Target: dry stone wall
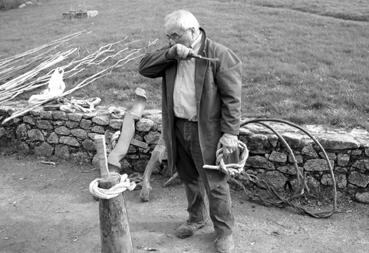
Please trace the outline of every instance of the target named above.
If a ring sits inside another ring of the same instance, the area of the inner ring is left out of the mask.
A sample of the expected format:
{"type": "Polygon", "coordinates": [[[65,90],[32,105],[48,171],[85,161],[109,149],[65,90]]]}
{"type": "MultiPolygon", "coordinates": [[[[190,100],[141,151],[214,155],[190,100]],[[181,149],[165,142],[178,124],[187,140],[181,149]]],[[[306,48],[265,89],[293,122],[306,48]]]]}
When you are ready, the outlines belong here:
{"type": "MultiPolygon", "coordinates": [[[[0,148],[2,152],[14,148],[20,152],[33,154],[51,159],[65,159],[80,163],[84,162],[89,163],[93,162],[95,154],[94,137],[97,133],[106,135],[108,152],[112,149],[111,142],[113,134],[121,129],[123,118],[117,118],[109,114],[107,108],[99,107],[97,111],[89,114],[77,113],[67,113],[60,111],[45,111],[41,109],[35,110],[0,127],[0,148]]],[[[327,153],[334,170],[337,188],[340,192],[349,194],[362,202],[369,203],[369,134],[366,130],[356,129],[348,131],[327,129],[321,126],[304,126],[323,146],[327,153]]],[[[241,128],[240,139],[246,143],[250,151],[250,155],[245,166],[245,171],[267,180],[277,188],[283,188],[288,184],[293,185],[296,181],[296,173],[291,155],[283,144],[273,132],[258,124],[249,124],[241,128]]],[[[328,166],[321,150],[308,136],[293,128],[277,123],[268,123],[283,136],[293,150],[299,169],[304,171],[309,188],[318,191],[332,186],[332,180],[328,166]]],[[[124,170],[143,172],[151,152],[159,139],[161,130],[161,113],[157,110],[147,110],[141,119],[136,122],[136,131],[134,139],[147,144],[145,148],[141,146],[131,145],[125,158],[121,163],[124,170]]],[[[11,114],[15,106],[0,106],[0,118],[5,118],[11,114]]]]}

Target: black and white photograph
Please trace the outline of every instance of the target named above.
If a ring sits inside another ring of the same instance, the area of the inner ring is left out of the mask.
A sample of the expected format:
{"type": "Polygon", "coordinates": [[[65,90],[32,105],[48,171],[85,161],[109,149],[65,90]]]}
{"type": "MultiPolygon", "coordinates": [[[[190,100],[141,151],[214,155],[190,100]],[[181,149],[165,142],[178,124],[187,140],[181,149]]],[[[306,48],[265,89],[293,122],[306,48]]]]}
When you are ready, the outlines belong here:
{"type": "Polygon", "coordinates": [[[0,253],[347,253],[369,253],[369,0],[45,0],[0,0],[0,253]]]}

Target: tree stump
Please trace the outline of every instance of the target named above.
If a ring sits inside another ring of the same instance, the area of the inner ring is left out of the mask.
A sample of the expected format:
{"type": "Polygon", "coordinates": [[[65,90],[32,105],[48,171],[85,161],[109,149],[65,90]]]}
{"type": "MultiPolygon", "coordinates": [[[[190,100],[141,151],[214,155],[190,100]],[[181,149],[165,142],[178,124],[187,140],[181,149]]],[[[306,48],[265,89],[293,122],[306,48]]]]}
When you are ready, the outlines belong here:
{"type": "MultiPolygon", "coordinates": [[[[132,244],[127,212],[125,203],[124,194],[122,194],[117,197],[108,200],[100,199],[99,204],[100,225],[101,237],[101,253],[133,253],[133,246],[132,244]]],[[[110,188],[119,182],[120,176],[118,173],[111,172],[107,178],[100,181],[99,187],[105,189],[110,188]]]]}

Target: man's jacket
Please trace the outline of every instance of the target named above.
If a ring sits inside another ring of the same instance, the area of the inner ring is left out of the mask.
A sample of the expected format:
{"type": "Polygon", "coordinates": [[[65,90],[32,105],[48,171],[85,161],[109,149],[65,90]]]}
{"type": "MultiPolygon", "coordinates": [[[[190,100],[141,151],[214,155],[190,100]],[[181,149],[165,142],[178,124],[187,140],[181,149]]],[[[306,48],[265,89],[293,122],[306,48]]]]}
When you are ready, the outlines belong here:
{"type": "MultiPolygon", "coordinates": [[[[204,60],[196,59],[195,66],[196,105],[197,109],[199,138],[204,164],[214,165],[216,158],[215,156],[219,139],[223,133],[229,133],[235,135],[239,135],[240,120],[241,114],[242,64],[239,58],[228,48],[207,38],[205,33],[202,29],[203,35],[199,55],[212,58],[219,58],[218,62],[211,62],[204,60]]],[[[157,51],[144,56],[139,65],[139,73],[146,77],[153,78],[162,77],[162,122],[164,138],[168,153],[168,167],[173,171],[176,160],[176,143],[174,129],[173,94],[175,80],[177,68],[177,60],[165,58],[170,47],[166,47],[157,51]]]]}

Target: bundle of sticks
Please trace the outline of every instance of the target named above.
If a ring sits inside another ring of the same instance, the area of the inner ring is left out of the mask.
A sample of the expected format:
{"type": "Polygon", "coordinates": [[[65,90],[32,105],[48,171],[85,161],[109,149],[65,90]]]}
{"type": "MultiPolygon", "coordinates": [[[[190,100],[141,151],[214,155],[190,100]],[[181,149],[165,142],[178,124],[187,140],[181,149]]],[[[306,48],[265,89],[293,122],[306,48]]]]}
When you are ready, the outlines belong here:
{"type": "MultiPolygon", "coordinates": [[[[64,80],[69,87],[72,82],[67,82],[73,77],[77,82],[67,89],[60,97],[66,96],[82,88],[111,73],[112,70],[120,68],[143,55],[142,50],[156,43],[156,41],[152,42],[145,46],[133,48],[139,40],[128,41],[128,36],[118,41],[104,45],[95,51],[84,56],[80,56],[79,48],[71,48],[64,51],[59,51],[63,44],[85,32],[81,31],[63,37],[50,43],[11,57],[0,59],[0,105],[10,100],[25,92],[47,85],[50,78],[56,65],[64,69],[64,80]]],[[[56,98],[51,98],[15,112],[9,117],[3,120],[3,124],[32,110],[56,98]]]]}

